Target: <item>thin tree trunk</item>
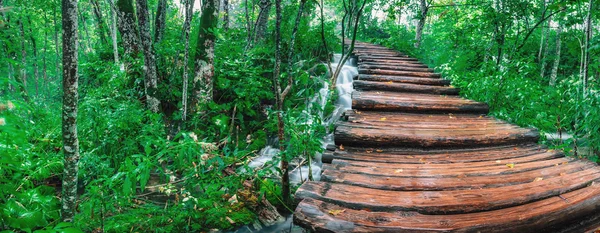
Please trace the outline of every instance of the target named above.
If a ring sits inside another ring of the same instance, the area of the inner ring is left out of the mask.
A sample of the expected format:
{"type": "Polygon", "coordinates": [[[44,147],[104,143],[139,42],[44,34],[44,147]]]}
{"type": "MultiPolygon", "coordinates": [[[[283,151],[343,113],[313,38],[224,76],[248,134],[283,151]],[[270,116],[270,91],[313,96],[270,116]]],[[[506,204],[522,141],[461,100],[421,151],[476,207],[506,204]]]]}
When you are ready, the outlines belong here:
{"type": "Polygon", "coordinates": [[[144,57],[144,64],[143,68],[145,88],[146,101],[147,107],[153,112],[158,114],[160,102],[157,96],[157,70],[155,53],[150,28],[150,24],[147,0],[137,0],[137,12],[140,31],[140,39],[142,44],[144,57]]]}
{"type": "Polygon", "coordinates": [[[95,17],[96,17],[97,26],[99,33],[98,32],[102,44],[107,44],[108,42],[106,36],[104,21],[101,9],[98,0],[91,0],[95,17]]]}
{"type": "MultiPolygon", "coordinates": [[[[42,57],[43,65],[43,78],[44,82],[43,89],[46,91],[50,90],[49,89],[49,83],[47,73],[47,58],[48,38],[48,21],[47,14],[48,13],[44,12],[44,20],[45,24],[44,29],[44,42],[43,59],[42,57]]],[[[46,92],[47,95],[50,92],[46,92]]]]}
{"type": "Polygon", "coordinates": [[[86,52],[90,52],[92,47],[91,42],[90,35],[88,30],[86,20],[87,22],[87,20],[81,11],[78,12],[80,17],[81,23],[83,27],[86,39],[80,38],[84,41],[83,45],[84,44],[86,48],[84,51],[86,52]]]}
{"type": "Polygon", "coordinates": [[[295,49],[294,48],[295,43],[296,41],[296,37],[305,5],[307,1],[308,0],[301,0],[298,11],[295,21],[293,30],[291,36],[290,42],[290,46],[288,52],[288,64],[287,69],[288,81],[287,86],[283,91],[281,95],[282,102],[284,101],[287,95],[291,89],[293,85],[293,77],[292,73],[293,69],[293,63],[294,59],[293,58],[295,49]]]}
{"type": "Polygon", "coordinates": [[[78,168],[79,154],[79,144],[77,130],[78,81],[78,58],[77,54],[78,48],[78,27],[77,0],[62,0],[63,45],[63,92],[62,130],[63,142],[64,164],[64,170],[62,186],[62,204],[61,217],[64,222],[72,222],[76,211],[77,201],[78,168]]]}
{"type": "Polygon", "coordinates": [[[421,43],[422,37],[422,33],[424,28],[429,7],[427,4],[426,0],[420,0],[420,16],[419,21],[417,25],[416,32],[414,48],[419,48],[421,43]]]}
{"type": "Polygon", "coordinates": [[[193,11],[194,0],[186,0],[186,14],[184,24],[184,55],[183,59],[184,59],[183,75],[182,80],[183,78],[182,101],[182,121],[187,121],[188,95],[188,82],[189,84],[188,75],[188,63],[189,51],[190,43],[189,45],[190,31],[190,27],[193,11]]]}
{"type": "Polygon", "coordinates": [[[589,55],[589,51],[591,35],[591,28],[592,30],[591,21],[591,15],[593,7],[593,0],[590,0],[589,2],[585,25],[585,40],[584,49],[583,74],[583,93],[585,97],[587,94],[587,90],[589,75],[589,63],[590,59],[589,55]]]}
{"type": "Polygon", "coordinates": [[[54,29],[54,33],[55,51],[55,80],[59,80],[61,76],[60,71],[60,59],[61,59],[59,47],[60,47],[59,40],[59,35],[58,30],[59,32],[59,26],[57,22],[57,12],[55,8],[53,12],[54,29]]]}
{"type": "MultiPolygon", "coordinates": [[[[27,56],[25,44],[25,37],[24,26],[22,20],[18,20],[19,27],[21,36],[21,59],[20,76],[20,80],[25,89],[27,88],[27,72],[26,68],[27,62],[27,56]]],[[[26,90],[21,91],[25,94],[27,93],[26,90]]]]}
{"type": "Polygon", "coordinates": [[[229,28],[229,0],[223,0],[223,8],[224,12],[223,19],[223,27],[224,31],[227,31],[229,28]]]}
{"type": "Polygon", "coordinates": [[[270,11],[272,4],[270,0],[260,0],[259,4],[260,10],[258,18],[256,23],[254,36],[255,34],[254,42],[256,43],[260,41],[264,40],[266,34],[268,23],[268,19],[270,12],[270,11]]]}
{"type": "Polygon", "coordinates": [[[283,120],[283,103],[281,87],[279,79],[281,67],[281,21],[282,19],[281,0],[275,0],[276,17],[275,40],[275,65],[273,75],[273,84],[275,88],[275,92],[277,108],[278,130],[278,140],[280,152],[282,156],[281,159],[280,167],[282,174],[282,192],[283,202],[286,206],[290,204],[290,195],[289,172],[288,168],[289,162],[285,152],[284,140],[285,142],[285,126],[283,120]]]}
{"type": "Polygon", "coordinates": [[[551,73],[550,82],[550,86],[555,86],[557,80],[557,76],[558,68],[560,63],[561,51],[561,36],[563,28],[563,24],[559,21],[557,21],[558,25],[555,42],[556,50],[554,61],[551,73]]]}
{"type": "Polygon", "coordinates": [[[117,6],[118,28],[122,38],[122,42],[124,50],[126,55],[130,57],[135,58],[139,52],[139,36],[138,30],[135,23],[135,18],[133,4],[132,0],[117,0],[117,6]]]}
{"type": "Polygon", "coordinates": [[[119,55],[118,51],[117,34],[117,24],[116,11],[116,7],[113,2],[112,0],[108,0],[110,7],[110,12],[111,20],[110,18],[111,24],[110,32],[111,36],[113,49],[114,60],[115,64],[119,64],[119,55]]]}
{"type": "Polygon", "coordinates": [[[205,108],[208,103],[212,100],[213,96],[214,61],[214,50],[216,37],[213,29],[217,27],[219,10],[220,0],[207,0],[203,5],[199,28],[198,38],[194,66],[195,64],[195,73],[193,83],[193,93],[194,97],[192,98],[191,107],[197,110],[205,108]]]}
{"type": "Polygon", "coordinates": [[[166,14],[168,5],[167,4],[167,0],[159,0],[158,3],[155,20],[155,33],[154,37],[155,39],[155,43],[160,43],[163,37],[166,21],[166,14]]]}
{"type": "Polygon", "coordinates": [[[252,27],[249,11],[248,4],[248,0],[245,0],[245,15],[247,34],[247,44],[246,48],[248,48],[251,43],[252,39],[252,27]]]}
{"type": "Polygon", "coordinates": [[[32,17],[28,16],[29,30],[29,37],[32,44],[33,56],[34,79],[35,85],[36,95],[39,95],[39,78],[38,59],[37,44],[33,34],[33,27],[31,22],[31,18],[32,17]]]}
{"type": "MultiPolygon", "coordinates": [[[[549,54],[548,44],[549,38],[549,34],[550,30],[548,28],[546,31],[546,39],[543,46],[544,48],[543,56],[541,58],[540,72],[541,78],[544,78],[546,73],[547,58],[549,54]]],[[[550,23],[550,21],[548,24],[549,27],[550,23]]]]}

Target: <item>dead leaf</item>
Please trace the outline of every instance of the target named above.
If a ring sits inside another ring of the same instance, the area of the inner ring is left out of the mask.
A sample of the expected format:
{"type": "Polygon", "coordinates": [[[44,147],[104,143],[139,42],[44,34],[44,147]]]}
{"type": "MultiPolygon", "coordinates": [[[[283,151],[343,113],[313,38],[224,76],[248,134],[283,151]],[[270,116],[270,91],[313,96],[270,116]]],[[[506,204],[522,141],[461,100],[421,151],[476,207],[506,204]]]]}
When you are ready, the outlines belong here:
{"type": "Polygon", "coordinates": [[[339,150],[343,151],[344,149],[343,145],[340,145],[339,148],[339,150]]]}
{"type": "Polygon", "coordinates": [[[380,149],[377,149],[376,152],[381,153],[384,151],[380,149]]]}
{"type": "Polygon", "coordinates": [[[416,157],[412,156],[406,156],[406,158],[407,158],[411,159],[416,157]]]}
{"type": "Polygon", "coordinates": [[[464,173],[459,175],[458,174],[457,178],[461,178],[461,179],[466,177],[466,175],[464,173]]]}
{"type": "Polygon", "coordinates": [[[564,161],[566,162],[562,162],[561,165],[564,165],[568,164],[568,161],[564,161]]]}
{"type": "Polygon", "coordinates": [[[381,120],[379,121],[386,121],[388,119],[384,117],[383,117],[379,119],[381,120]]]}
{"type": "Polygon", "coordinates": [[[346,209],[341,209],[343,210],[330,210],[329,213],[330,214],[334,216],[338,215],[346,211],[344,210],[346,209]]]}
{"type": "Polygon", "coordinates": [[[565,173],[560,173],[559,176],[563,176],[567,174],[565,173]]]}
{"type": "Polygon", "coordinates": [[[398,173],[404,172],[403,171],[403,169],[398,169],[393,172],[398,173]]]}
{"type": "Polygon", "coordinates": [[[535,182],[543,180],[543,177],[539,177],[535,178],[533,182],[535,182]]]}
{"type": "Polygon", "coordinates": [[[514,169],[515,164],[513,163],[509,163],[511,164],[506,164],[506,166],[512,169],[513,167],[514,169]]]}
{"type": "Polygon", "coordinates": [[[370,153],[369,154],[373,152],[373,149],[368,149],[367,148],[366,153],[370,153]]]}
{"type": "Polygon", "coordinates": [[[498,163],[501,163],[501,160],[497,160],[494,162],[498,163]]]}
{"type": "Polygon", "coordinates": [[[420,162],[425,162],[427,160],[424,158],[419,159],[420,162]]]}

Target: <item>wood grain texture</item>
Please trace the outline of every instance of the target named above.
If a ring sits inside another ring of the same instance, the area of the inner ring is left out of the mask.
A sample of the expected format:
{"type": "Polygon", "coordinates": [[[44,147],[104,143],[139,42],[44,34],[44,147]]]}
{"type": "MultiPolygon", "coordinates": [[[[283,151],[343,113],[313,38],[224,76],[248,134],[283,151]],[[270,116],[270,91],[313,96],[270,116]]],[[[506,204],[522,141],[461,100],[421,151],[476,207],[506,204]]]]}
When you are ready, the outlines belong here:
{"type": "Polygon", "coordinates": [[[360,74],[355,78],[351,110],[345,111],[334,129],[335,143],[328,146],[322,157],[324,163],[321,181],[303,183],[294,196],[299,203],[294,215],[294,223],[316,232],[591,232],[600,228],[600,168],[596,163],[565,157],[563,153],[537,144],[540,135],[536,129],[520,127],[487,115],[489,105],[457,97],[459,90],[418,60],[381,46],[358,42],[355,46],[354,55],[358,56],[360,74]]]}

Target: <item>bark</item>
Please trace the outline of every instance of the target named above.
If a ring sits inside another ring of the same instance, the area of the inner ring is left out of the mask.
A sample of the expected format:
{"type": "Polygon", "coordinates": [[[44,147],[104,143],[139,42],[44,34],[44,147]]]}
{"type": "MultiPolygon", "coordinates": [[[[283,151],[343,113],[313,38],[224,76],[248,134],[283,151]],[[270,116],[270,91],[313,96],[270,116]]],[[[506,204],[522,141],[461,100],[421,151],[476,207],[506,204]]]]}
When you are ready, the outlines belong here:
{"type": "Polygon", "coordinates": [[[591,17],[593,6],[593,0],[590,0],[588,6],[588,10],[586,18],[585,27],[585,32],[584,57],[582,71],[583,69],[583,90],[584,96],[586,95],[588,83],[589,75],[589,61],[590,63],[589,51],[591,35],[591,28],[592,30],[591,21],[591,17]]]}
{"type": "Polygon", "coordinates": [[[555,41],[556,47],[556,51],[550,79],[550,86],[554,86],[557,80],[557,76],[558,68],[560,63],[561,51],[561,39],[560,37],[562,33],[563,28],[563,24],[560,22],[558,22],[558,26],[557,33],[555,41]]]}
{"type": "Polygon", "coordinates": [[[416,32],[415,41],[415,45],[414,43],[415,48],[419,48],[420,44],[421,44],[422,34],[426,19],[429,8],[427,4],[426,0],[420,0],[420,16],[419,21],[417,25],[416,32]]]}
{"type": "Polygon", "coordinates": [[[187,0],[186,3],[187,4],[186,9],[186,14],[184,24],[184,58],[184,62],[183,75],[182,80],[183,78],[182,101],[182,121],[186,121],[187,117],[188,99],[188,82],[189,84],[188,75],[188,63],[189,51],[190,25],[192,17],[193,11],[194,0],[187,0]]]}
{"type": "Polygon", "coordinates": [[[58,30],[59,32],[59,26],[57,22],[57,13],[55,8],[53,12],[54,32],[55,52],[55,78],[57,81],[60,77],[60,60],[59,39],[59,35],[58,30]]]}
{"type": "MultiPolygon", "coordinates": [[[[545,41],[542,47],[544,48],[543,56],[541,56],[540,63],[541,61],[540,74],[543,79],[547,71],[546,70],[547,58],[549,53],[548,44],[549,38],[548,40],[549,34],[549,27],[546,31],[545,36],[546,39],[543,41],[545,41]]],[[[542,50],[542,48],[540,48],[540,53],[542,50]]],[[[551,23],[548,23],[548,27],[550,24],[551,23]]]]}
{"type": "Polygon", "coordinates": [[[254,42],[256,43],[261,41],[264,40],[266,34],[268,23],[268,19],[270,12],[272,4],[273,3],[269,0],[260,0],[259,4],[260,10],[258,18],[255,27],[255,35],[254,42]]]}
{"type": "Polygon", "coordinates": [[[220,0],[207,0],[203,5],[199,28],[198,38],[195,57],[195,73],[193,83],[193,95],[191,107],[196,108],[194,109],[204,108],[208,102],[212,100],[213,94],[214,61],[214,49],[216,37],[214,31],[217,28],[220,0]]]}
{"type": "Polygon", "coordinates": [[[226,32],[229,28],[229,0],[223,0],[223,8],[224,12],[223,19],[223,28],[226,32]]]}
{"type": "Polygon", "coordinates": [[[289,172],[288,168],[289,164],[288,159],[286,156],[284,143],[285,139],[284,131],[285,131],[283,119],[283,102],[281,88],[279,79],[281,67],[281,22],[282,18],[281,7],[281,0],[275,0],[276,16],[275,41],[275,65],[273,75],[273,82],[276,97],[277,111],[279,147],[282,155],[280,166],[282,174],[282,191],[283,203],[286,205],[290,204],[290,193],[289,172]]]}
{"type": "Polygon", "coordinates": [[[102,43],[107,44],[108,42],[106,36],[106,31],[104,23],[104,21],[100,6],[98,0],[91,0],[95,17],[96,17],[96,21],[99,33],[98,33],[102,43]]]}
{"type": "Polygon", "coordinates": [[[158,3],[155,21],[155,36],[154,34],[155,43],[159,43],[162,39],[163,38],[166,21],[167,7],[168,7],[167,0],[159,0],[158,3]]]}
{"type": "Polygon", "coordinates": [[[137,12],[140,31],[140,38],[143,49],[144,59],[144,66],[143,66],[146,101],[147,107],[153,112],[158,114],[160,102],[157,96],[157,73],[156,58],[150,28],[150,24],[147,0],[137,0],[137,12]]]}
{"type": "Polygon", "coordinates": [[[118,28],[122,38],[123,47],[125,51],[125,54],[131,57],[135,57],[139,52],[140,48],[139,47],[138,30],[135,23],[135,18],[133,4],[132,0],[117,0],[117,6],[118,28]]]}
{"type": "Polygon", "coordinates": [[[27,91],[27,79],[26,62],[27,62],[26,58],[25,35],[24,28],[22,20],[19,20],[18,22],[20,30],[21,38],[21,64],[19,68],[19,73],[18,77],[16,81],[18,82],[20,91],[23,98],[26,102],[29,102],[29,95],[27,91]]]}
{"type": "Polygon", "coordinates": [[[77,0],[62,0],[63,48],[63,92],[62,130],[64,157],[64,170],[62,186],[62,207],[61,216],[63,221],[68,222],[72,222],[76,211],[77,199],[78,166],[79,156],[79,144],[77,132],[78,77],[78,59],[77,55],[78,47],[78,31],[77,0]]]}
{"type": "Polygon", "coordinates": [[[110,11],[111,17],[110,22],[111,20],[111,25],[110,32],[112,41],[113,49],[114,60],[115,64],[118,64],[119,62],[118,44],[117,41],[117,27],[116,8],[112,0],[108,0],[110,7],[110,11]]]}
{"type": "Polygon", "coordinates": [[[30,16],[28,16],[29,30],[29,37],[31,44],[32,42],[33,58],[34,77],[36,94],[37,96],[39,93],[39,76],[38,61],[37,56],[38,58],[37,44],[35,38],[33,34],[33,29],[30,16]]]}

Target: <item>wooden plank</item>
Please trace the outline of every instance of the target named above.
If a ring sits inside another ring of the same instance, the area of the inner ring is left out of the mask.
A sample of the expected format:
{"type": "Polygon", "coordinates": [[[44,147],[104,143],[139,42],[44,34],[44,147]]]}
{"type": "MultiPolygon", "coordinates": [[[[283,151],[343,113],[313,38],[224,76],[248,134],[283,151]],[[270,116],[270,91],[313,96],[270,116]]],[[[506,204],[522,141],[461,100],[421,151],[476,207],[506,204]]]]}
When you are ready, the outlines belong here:
{"type": "Polygon", "coordinates": [[[530,182],[542,179],[546,179],[592,168],[595,165],[583,163],[572,163],[564,166],[554,167],[548,167],[536,170],[513,174],[503,174],[495,176],[481,176],[439,177],[431,178],[427,177],[415,179],[414,177],[382,177],[364,174],[345,173],[335,170],[325,170],[321,176],[321,181],[333,183],[340,183],[354,186],[384,190],[403,191],[431,191],[454,190],[479,189],[495,187],[501,187],[530,182]]]}
{"type": "Polygon", "coordinates": [[[437,73],[426,72],[410,71],[393,70],[375,69],[367,69],[359,68],[358,70],[359,74],[365,74],[384,75],[388,75],[409,76],[418,77],[435,78],[441,78],[441,74],[437,73]]]}
{"type": "Polygon", "coordinates": [[[377,82],[356,80],[353,83],[355,89],[364,90],[372,90],[393,91],[413,93],[439,94],[450,95],[458,95],[460,89],[452,87],[434,86],[411,84],[395,83],[391,81],[389,82],[377,82]]]}
{"type": "Polygon", "coordinates": [[[346,165],[339,165],[323,164],[323,170],[330,169],[346,173],[359,174],[363,174],[384,177],[411,177],[416,179],[421,178],[461,177],[482,176],[494,176],[508,174],[514,174],[551,167],[555,167],[567,165],[571,163],[587,163],[582,161],[573,161],[567,158],[559,158],[555,159],[515,164],[512,168],[504,164],[500,164],[494,166],[471,168],[435,169],[407,170],[390,168],[362,167],[346,165]]]}
{"type": "Polygon", "coordinates": [[[397,66],[411,67],[418,68],[430,68],[425,64],[423,64],[411,62],[397,62],[389,61],[383,62],[367,61],[363,61],[359,63],[359,65],[368,66],[388,66],[392,67],[397,66]]]}
{"type": "Polygon", "coordinates": [[[450,85],[451,81],[443,79],[435,78],[425,78],[405,76],[399,76],[377,75],[369,75],[364,74],[356,76],[356,80],[373,81],[389,82],[390,81],[396,83],[407,83],[427,85],[434,85],[439,86],[450,85]]]}
{"type": "Polygon", "coordinates": [[[362,110],[385,111],[408,112],[433,113],[462,113],[483,114],[487,114],[489,108],[487,104],[450,96],[427,95],[419,94],[406,94],[400,93],[396,94],[392,94],[381,92],[364,91],[362,92],[352,92],[352,108],[362,110]]]}
{"type": "Polygon", "coordinates": [[[508,186],[471,190],[425,191],[395,191],[367,188],[335,183],[317,182],[308,182],[301,186],[296,193],[296,198],[301,199],[310,198],[336,204],[345,207],[355,209],[368,209],[374,211],[415,211],[422,214],[458,214],[494,210],[521,205],[584,188],[600,179],[600,169],[588,169],[550,178],[544,180],[536,181],[508,186]]]}
{"type": "Polygon", "coordinates": [[[434,70],[430,68],[424,68],[411,66],[395,65],[367,65],[362,63],[357,67],[360,69],[371,69],[388,70],[405,71],[426,72],[434,72],[434,70]]]}
{"type": "Polygon", "coordinates": [[[397,61],[418,61],[418,59],[410,57],[397,57],[379,56],[376,55],[372,56],[366,55],[364,56],[359,56],[359,59],[367,59],[365,60],[372,59],[381,59],[397,61]]]}
{"type": "Polygon", "coordinates": [[[598,184],[539,201],[504,209],[465,214],[443,215],[425,215],[409,211],[381,212],[369,210],[359,210],[349,209],[341,206],[312,199],[305,199],[298,206],[294,215],[294,223],[316,232],[449,232],[525,232],[549,232],[540,230],[562,225],[563,223],[584,217],[600,210],[600,188],[598,184]]]}

